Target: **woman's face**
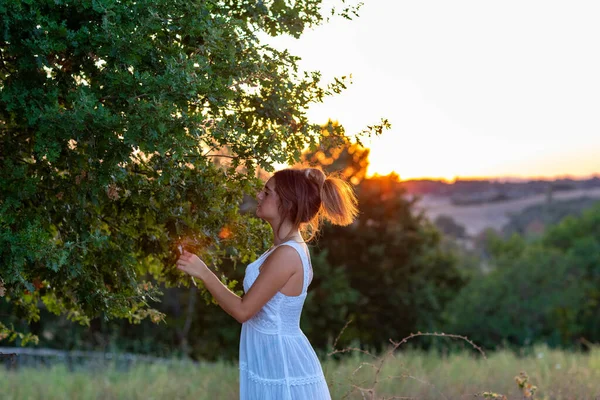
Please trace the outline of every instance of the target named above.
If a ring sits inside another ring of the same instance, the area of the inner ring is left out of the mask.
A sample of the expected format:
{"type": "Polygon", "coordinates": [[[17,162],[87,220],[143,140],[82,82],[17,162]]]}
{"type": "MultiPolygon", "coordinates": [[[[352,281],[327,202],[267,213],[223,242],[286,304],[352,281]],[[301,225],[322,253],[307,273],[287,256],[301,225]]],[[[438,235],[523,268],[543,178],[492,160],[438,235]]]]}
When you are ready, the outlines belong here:
{"type": "Polygon", "coordinates": [[[256,215],[260,218],[270,222],[276,222],[279,218],[279,198],[275,190],[275,178],[270,178],[257,196],[258,204],[256,211],[256,215]]]}

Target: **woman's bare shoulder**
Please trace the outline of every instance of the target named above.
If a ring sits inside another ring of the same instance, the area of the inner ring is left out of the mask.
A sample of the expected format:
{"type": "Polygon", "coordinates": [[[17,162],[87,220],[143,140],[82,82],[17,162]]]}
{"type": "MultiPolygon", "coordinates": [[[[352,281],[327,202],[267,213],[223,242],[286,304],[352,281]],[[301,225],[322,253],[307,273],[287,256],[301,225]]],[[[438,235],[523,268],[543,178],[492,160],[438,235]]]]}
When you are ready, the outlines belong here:
{"type": "Polygon", "coordinates": [[[292,245],[289,245],[285,244],[280,245],[270,254],[268,256],[260,268],[261,271],[272,268],[281,268],[286,269],[293,273],[299,268],[302,268],[302,261],[298,252],[292,245]]]}

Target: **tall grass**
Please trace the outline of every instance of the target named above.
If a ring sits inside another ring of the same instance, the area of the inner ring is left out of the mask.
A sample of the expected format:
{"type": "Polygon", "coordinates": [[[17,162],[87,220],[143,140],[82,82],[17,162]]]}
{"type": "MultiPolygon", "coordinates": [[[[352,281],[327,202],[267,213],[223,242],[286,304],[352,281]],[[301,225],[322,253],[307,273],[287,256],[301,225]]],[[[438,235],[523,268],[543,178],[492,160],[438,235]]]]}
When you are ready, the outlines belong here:
{"type": "MultiPolygon", "coordinates": [[[[397,352],[386,360],[374,383],[377,360],[363,354],[353,354],[338,362],[330,358],[322,363],[333,399],[356,399],[371,398],[364,388],[375,388],[376,398],[459,399],[484,398],[484,391],[504,395],[509,399],[524,399],[524,394],[514,381],[521,370],[528,374],[530,382],[538,388],[533,398],[540,399],[592,399],[600,397],[600,348],[592,348],[587,354],[536,347],[525,356],[518,356],[509,351],[499,351],[492,353],[485,359],[476,353],[460,353],[443,356],[437,353],[412,350],[397,352]]],[[[0,368],[0,398],[9,400],[18,399],[236,399],[238,395],[238,372],[235,363],[196,364],[182,363],[136,365],[126,371],[111,367],[70,371],[64,366],[34,369],[24,368],[13,371],[0,368]]]]}

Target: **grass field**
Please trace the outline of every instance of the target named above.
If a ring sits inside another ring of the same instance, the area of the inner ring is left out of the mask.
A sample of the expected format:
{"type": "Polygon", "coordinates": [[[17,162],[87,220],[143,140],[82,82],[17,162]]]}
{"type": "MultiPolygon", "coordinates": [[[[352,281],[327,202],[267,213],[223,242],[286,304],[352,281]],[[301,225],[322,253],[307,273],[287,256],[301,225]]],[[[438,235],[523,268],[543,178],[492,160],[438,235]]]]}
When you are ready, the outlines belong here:
{"type": "MultiPolygon", "coordinates": [[[[486,398],[483,392],[492,392],[510,399],[527,398],[514,380],[522,370],[529,376],[529,382],[538,388],[532,399],[600,399],[600,348],[594,348],[586,354],[537,347],[522,357],[508,351],[500,351],[488,354],[486,360],[476,353],[463,353],[446,356],[411,350],[399,352],[387,359],[375,382],[375,368],[381,359],[355,354],[339,362],[329,359],[322,362],[333,399],[409,398],[424,399],[462,399],[495,398],[489,393],[486,398]],[[356,387],[375,388],[375,398],[368,392],[361,393],[356,387]]],[[[5,400],[20,399],[236,399],[238,395],[238,373],[236,364],[221,363],[195,365],[178,361],[172,364],[154,364],[138,365],[124,371],[113,368],[88,369],[71,372],[64,366],[36,369],[22,368],[13,372],[0,367],[0,398],[5,400]]]]}

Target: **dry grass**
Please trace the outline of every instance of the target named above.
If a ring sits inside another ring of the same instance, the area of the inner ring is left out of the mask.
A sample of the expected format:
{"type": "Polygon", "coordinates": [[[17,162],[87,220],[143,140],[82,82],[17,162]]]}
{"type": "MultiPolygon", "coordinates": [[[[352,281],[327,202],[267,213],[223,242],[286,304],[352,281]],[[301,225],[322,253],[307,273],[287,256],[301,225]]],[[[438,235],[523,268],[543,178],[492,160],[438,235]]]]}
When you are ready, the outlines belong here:
{"type": "Polygon", "coordinates": [[[334,383],[332,392],[333,398],[365,399],[376,398],[453,399],[463,399],[486,398],[485,393],[503,395],[510,399],[524,399],[527,393],[517,384],[516,379],[522,371],[527,374],[531,384],[537,387],[537,391],[528,398],[545,399],[593,399],[600,398],[600,349],[595,348],[589,353],[583,354],[537,347],[531,356],[519,357],[510,351],[500,351],[489,354],[487,359],[472,353],[453,354],[445,356],[416,351],[400,352],[383,365],[375,386],[377,369],[370,366],[373,362],[362,356],[347,360],[330,371],[330,382],[334,383]],[[376,389],[371,392],[365,392],[364,388],[376,389]]]}
{"type": "MultiPolygon", "coordinates": [[[[526,371],[530,383],[538,388],[532,399],[600,399],[600,348],[594,347],[586,354],[537,347],[527,356],[520,357],[509,351],[499,351],[488,354],[486,359],[476,351],[441,356],[435,353],[412,350],[392,352],[376,357],[361,353],[350,353],[341,363],[329,358],[322,363],[334,399],[406,398],[415,399],[467,399],[500,398],[519,399],[527,398],[515,380],[521,371],[526,371]]],[[[109,368],[70,372],[63,366],[41,369],[22,369],[10,372],[0,367],[1,399],[236,399],[238,395],[238,373],[236,364],[221,363],[196,365],[183,363],[138,365],[126,371],[109,368]]]]}

